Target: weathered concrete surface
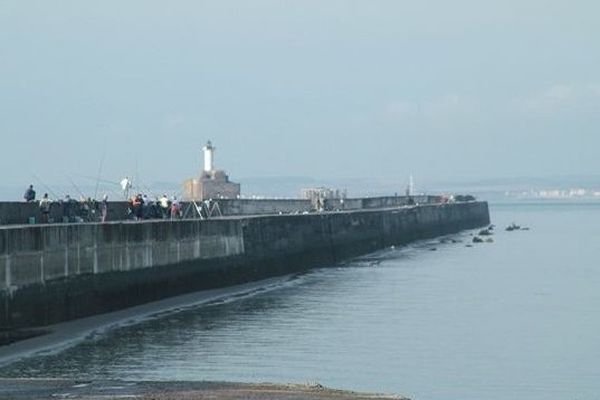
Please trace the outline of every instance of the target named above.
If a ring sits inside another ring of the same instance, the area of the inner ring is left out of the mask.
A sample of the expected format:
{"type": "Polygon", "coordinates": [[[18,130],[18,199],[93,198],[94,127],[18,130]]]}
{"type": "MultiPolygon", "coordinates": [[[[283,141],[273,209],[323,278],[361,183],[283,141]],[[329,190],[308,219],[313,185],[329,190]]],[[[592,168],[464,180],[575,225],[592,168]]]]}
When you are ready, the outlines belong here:
{"type": "Polygon", "coordinates": [[[396,207],[406,206],[410,204],[419,204],[423,205],[432,204],[438,204],[442,203],[442,196],[419,195],[410,197],[404,196],[392,196],[372,197],[358,198],[336,199],[328,199],[324,200],[324,208],[327,210],[351,210],[372,209],[396,207]]]}
{"type": "MultiPolygon", "coordinates": [[[[0,202],[0,225],[28,224],[31,217],[39,224],[42,220],[42,215],[37,202],[33,203],[17,202],[0,202]]],[[[128,206],[127,202],[109,202],[108,209],[108,214],[109,220],[122,220],[127,218],[127,210],[128,206]]],[[[53,202],[50,207],[49,218],[53,221],[58,223],[63,221],[63,216],[68,214],[63,203],[53,202]]],[[[71,215],[75,215],[79,203],[75,203],[71,208],[71,215]]],[[[95,212],[97,219],[101,218],[99,206],[95,212]]]]}
{"type": "MultiPolygon", "coordinates": [[[[313,211],[315,207],[310,200],[296,199],[221,199],[217,201],[222,215],[230,216],[303,213],[313,211]]],[[[382,208],[403,206],[408,204],[408,198],[404,196],[389,196],[387,197],[355,198],[341,200],[337,199],[325,200],[324,205],[325,210],[356,210],[382,208]]],[[[29,224],[29,219],[33,217],[36,223],[41,223],[42,215],[39,209],[38,203],[10,202],[0,202],[0,225],[29,224]]],[[[128,203],[123,201],[108,202],[108,221],[121,221],[128,219],[128,203]]],[[[62,222],[66,212],[64,204],[57,202],[51,203],[49,218],[56,223],[62,222]]],[[[436,204],[441,202],[441,198],[437,196],[417,196],[412,199],[419,204],[436,204]]],[[[79,204],[75,202],[71,207],[71,216],[76,215],[79,204]]],[[[96,220],[100,219],[99,203],[95,212],[96,220]]],[[[189,203],[183,202],[182,206],[185,211],[188,207],[189,203]]]]}
{"type": "Polygon", "coordinates": [[[399,396],[389,396],[378,394],[367,394],[329,389],[318,384],[306,385],[247,384],[239,383],[209,382],[139,382],[117,381],[102,381],[84,382],[72,380],[0,379],[0,399],[25,400],[51,399],[62,398],[85,400],[90,400],[126,398],[165,400],[188,400],[211,399],[234,400],[250,399],[279,400],[336,400],[347,399],[351,400],[406,399],[399,396]]]}
{"type": "MultiPolygon", "coordinates": [[[[222,199],[218,201],[220,212],[226,216],[252,215],[301,213],[311,211],[313,207],[309,200],[293,199],[222,199]]],[[[32,216],[36,223],[41,223],[42,217],[38,203],[12,202],[0,202],[0,225],[28,224],[32,216]]],[[[108,221],[121,221],[128,219],[128,203],[124,201],[110,201],[108,205],[108,221]]],[[[51,221],[58,223],[62,222],[65,215],[65,207],[63,203],[55,202],[51,204],[49,217],[51,221]]],[[[75,216],[80,205],[76,202],[71,205],[71,215],[75,216]]],[[[95,212],[96,220],[100,220],[100,209],[98,203],[95,212]]],[[[183,202],[182,207],[184,211],[188,208],[189,203],[183,202]]]]}
{"type": "Polygon", "coordinates": [[[389,246],[482,226],[489,223],[488,205],[484,202],[461,203],[375,210],[275,216],[232,217],[201,221],[196,220],[132,222],[99,224],[65,224],[5,227],[0,229],[0,328],[8,329],[44,325],[123,308],[193,291],[229,286],[317,267],[333,265],[340,261],[389,246]]]}
{"type": "Polygon", "coordinates": [[[224,200],[217,200],[220,208],[223,215],[245,215],[291,213],[299,213],[311,211],[312,207],[310,200],[294,199],[226,199],[224,200]]]}

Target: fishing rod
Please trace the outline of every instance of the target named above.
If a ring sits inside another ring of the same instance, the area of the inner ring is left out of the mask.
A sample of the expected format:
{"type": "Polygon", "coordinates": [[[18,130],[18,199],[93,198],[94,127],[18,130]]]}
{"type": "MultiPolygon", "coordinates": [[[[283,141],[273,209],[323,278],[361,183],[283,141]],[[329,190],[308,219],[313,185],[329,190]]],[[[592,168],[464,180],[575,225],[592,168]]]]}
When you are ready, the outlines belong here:
{"type": "Polygon", "coordinates": [[[74,182],[71,178],[65,175],[65,176],[80,195],[83,199],[87,199],[87,197],[79,188],[74,182]]]}
{"type": "Polygon", "coordinates": [[[74,175],[87,179],[104,183],[106,183],[117,186],[120,186],[120,183],[118,182],[113,181],[105,179],[94,177],[87,175],[77,173],[74,175]]]}
{"type": "Polygon", "coordinates": [[[140,187],[153,197],[158,198],[162,197],[155,191],[150,189],[150,187],[140,180],[140,187]]]}
{"type": "Polygon", "coordinates": [[[50,193],[55,199],[59,199],[59,198],[53,190],[49,187],[34,173],[32,173],[33,178],[43,187],[47,190],[46,191],[50,193]]]}
{"type": "Polygon", "coordinates": [[[95,189],[94,194],[94,199],[96,199],[98,194],[99,185],[102,171],[105,158],[106,154],[106,151],[104,151],[102,156],[98,172],[98,176],[97,176],[95,189]]]}
{"type": "MultiPolygon", "coordinates": [[[[75,175],[86,179],[111,185],[113,187],[104,187],[104,191],[109,193],[113,199],[119,199],[122,195],[121,189],[117,190],[116,187],[121,187],[120,183],[112,181],[105,179],[98,179],[98,178],[85,175],[76,173],[75,175]]],[[[100,189],[100,184],[99,187],[100,189]]]]}

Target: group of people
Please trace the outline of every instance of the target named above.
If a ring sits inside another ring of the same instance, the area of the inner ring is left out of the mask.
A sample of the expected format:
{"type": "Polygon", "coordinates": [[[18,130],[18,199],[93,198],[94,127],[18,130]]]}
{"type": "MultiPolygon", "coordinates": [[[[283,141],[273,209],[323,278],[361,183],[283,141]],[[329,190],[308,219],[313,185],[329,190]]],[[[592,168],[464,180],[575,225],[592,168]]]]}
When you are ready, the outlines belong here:
{"type": "Polygon", "coordinates": [[[130,219],[138,220],[153,219],[169,219],[180,219],[182,216],[182,208],[180,203],[176,196],[170,198],[165,195],[159,198],[155,196],[154,200],[145,194],[138,194],[129,199],[128,215],[130,219]]]}
{"type": "MultiPolygon", "coordinates": [[[[100,202],[89,197],[82,196],[79,201],[72,198],[68,194],[62,199],[54,201],[50,199],[48,193],[45,193],[38,203],[40,212],[42,217],[42,223],[49,223],[51,210],[53,204],[57,204],[61,209],[60,218],[62,222],[106,222],[108,218],[109,205],[108,202],[108,195],[105,194],[100,202]]],[[[25,201],[31,203],[36,202],[36,192],[31,184],[23,196],[25,201]]]]}
{"type": "MultiPolygon", "coordinates": [[[[61,215],[57,216],[61,222],[107,222],[109,214],[109,208],[108,195],[104,195],[101,201],[98,201],[89,197],[83,197],[78,201],[67,195],[63,199],[54,201],[50,199],[46,192],[38,202],[40,211],[42,218],[42,223],[50,223],[51,208],[56,204],[61,207],[61,215]]],[[[150,198],[148,195],[139,193],[128,200],[127,214],[126,217],[133,220],[160,219],[178,219],[182,218],[182,205],[176,196],[169,198],[166,194],[161,197],[150,198]]],[[[23,197],[26,202],[33,203],[37,202],[36,195],[33,185],[30,185],[26,191],[23,197]]],[[[112,212],[119,213],[118,207],[114,207],[112,212]]]]}

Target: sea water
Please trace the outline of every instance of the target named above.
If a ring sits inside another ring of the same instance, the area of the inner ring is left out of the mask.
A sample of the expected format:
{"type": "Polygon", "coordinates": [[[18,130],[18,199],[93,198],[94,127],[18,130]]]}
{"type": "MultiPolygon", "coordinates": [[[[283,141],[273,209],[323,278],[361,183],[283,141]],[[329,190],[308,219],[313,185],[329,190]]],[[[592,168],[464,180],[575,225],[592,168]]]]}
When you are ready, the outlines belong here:
{"type": "Polygon", "coordinates": [[[62,377],[88,379],[163,380],[207,380],[288,383],[318,383],[335,388],[400,394],[416,399],[596,399],[600,394],[600,203],[542,203],[522,202],[491,205],[492,220],[496,227],[492,243],[472,244],[472,231],[402,247],[391,248],[335,266],[289,277],[265,291],[255,291],[252,295],[229,298],[105,333],[57,354],[24,359],[0,369],[0,377],[62,377]],[[531,229],[508,232],[503,228],[514,222],[531,229]]]}

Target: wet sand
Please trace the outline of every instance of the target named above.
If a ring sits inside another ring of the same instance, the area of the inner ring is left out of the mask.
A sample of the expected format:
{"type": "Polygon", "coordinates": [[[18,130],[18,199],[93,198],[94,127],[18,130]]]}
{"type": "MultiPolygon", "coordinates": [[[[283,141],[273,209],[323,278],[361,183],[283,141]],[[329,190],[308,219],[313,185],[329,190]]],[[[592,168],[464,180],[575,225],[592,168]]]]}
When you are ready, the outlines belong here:
{"type": "Polygon", "coordinates": [[[80,399],[84,400],[129,399],[154,400],[185,400],[208,399],[237,400],[245,399],[256,400],[335,400],[348,399],[352,400],[395,399],[408,400],[404,397],[375,394],[367,394],[330,389],[317,384],[295,385],[251,384],[212,382],[136,382],[114,381],[86,381],[64,380],[34,379],[0,379],[0,399],[22,400],[47,399],[80,399]]]}

